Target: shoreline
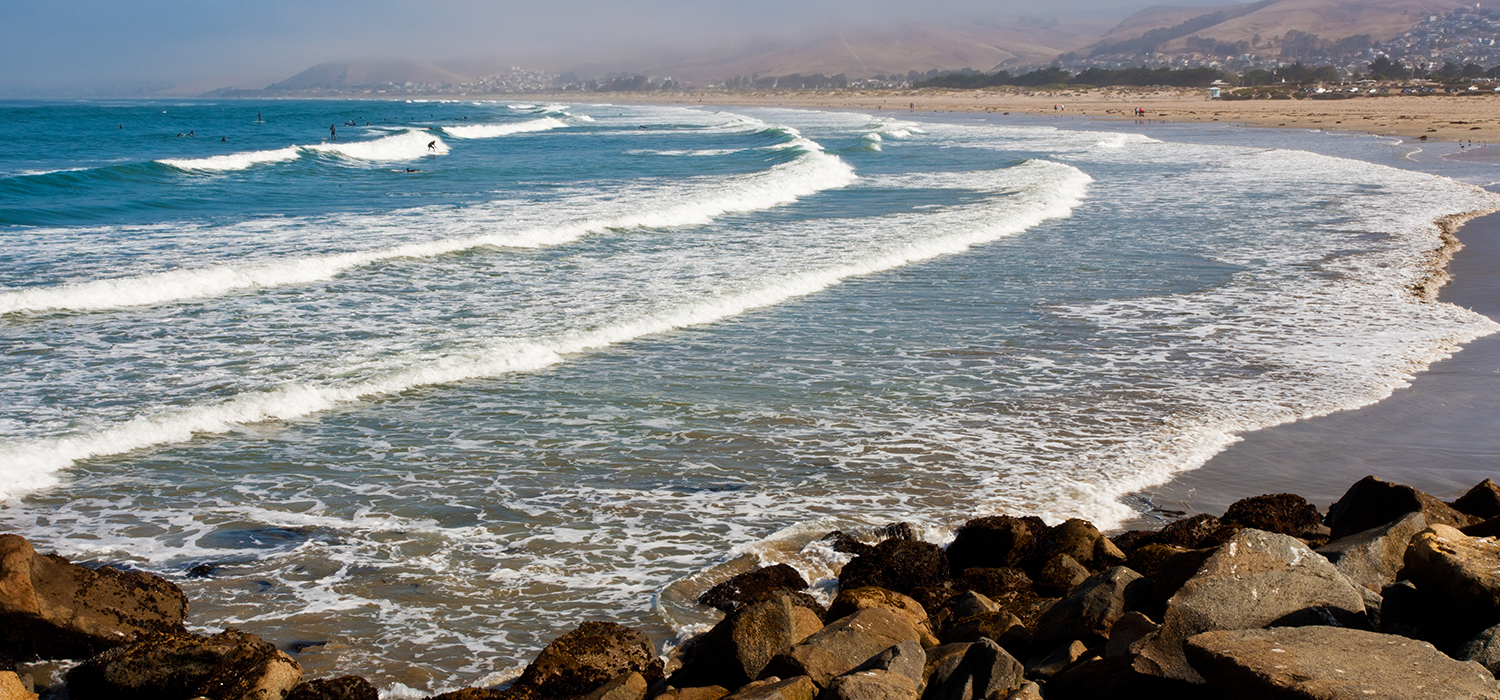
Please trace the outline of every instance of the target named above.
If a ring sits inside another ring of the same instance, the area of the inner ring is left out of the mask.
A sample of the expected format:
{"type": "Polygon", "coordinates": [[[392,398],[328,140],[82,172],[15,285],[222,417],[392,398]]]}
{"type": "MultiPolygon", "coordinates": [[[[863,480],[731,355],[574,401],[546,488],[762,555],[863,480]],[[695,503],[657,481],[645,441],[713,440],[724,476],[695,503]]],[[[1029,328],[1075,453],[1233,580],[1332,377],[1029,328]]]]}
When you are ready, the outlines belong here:
{"type": "MultiPolygon", "coordinates": [[[[1366,406],[1250,432],[1197,469],[1179,474],[1165,484],[1130,496],[1155,508],[1192,514],[1213,512],[1245,496],[1292,488],[1316,504],[1332,503],[1347,484],[1368,474],[1378,474],[1444,498],[1457,497],[1473,481],[1494,476],[1500,463],[1500,372],[1500,333],[1473,340],[1447,359],[1435,362],[1385,399],[1366,406]]],[[[1445,268],[1451,281],[1437,290],[1437,301],[1456,304],[1493,318],[1500,317],[1500,212],[1469,220],[1456,232],[1462,244],[1445,268]]]]}
{"type": "MultiPolygon", "coordinates": [[[[947,112],[1027,116],[1082,117],[1103,122],[1239,124],[1252,127],[1364,133],[1408,139],[1500,144],[1500,94],[1412,95],[1386,95],[1336,99],[1328,98],[1231,100],[1208,99],[1206,89],[1130,87],[1049,90],[1008,87],[970,90],[937,89],[816,91],[763,91],[731,92],[701,90],[666,93],[528,93],[462,96],[464,100],[538,101],[853,110],[913,117],[947,112]],[[1147,111],[1144,117],[1132,116],[1136,106],[1147,111]]],[[[416,99],[451,99],[452,95],[416,99]]]]}

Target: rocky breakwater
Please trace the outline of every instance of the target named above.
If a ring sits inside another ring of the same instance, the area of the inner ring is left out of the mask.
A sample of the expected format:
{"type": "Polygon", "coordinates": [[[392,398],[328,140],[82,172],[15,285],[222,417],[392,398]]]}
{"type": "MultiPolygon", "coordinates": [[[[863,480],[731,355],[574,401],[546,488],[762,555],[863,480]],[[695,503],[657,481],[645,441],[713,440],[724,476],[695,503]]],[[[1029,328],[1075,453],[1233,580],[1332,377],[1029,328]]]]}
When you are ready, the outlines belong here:
{"type": "MultiPolygon", "coordinates": [[[[1103,698],[1500,698],[1500,487],[1487,480],[1450,504],[1409,487],[1368,476],[1323,513],[1297,495],[1277,494],[1243,499],[1218,517],[1200,514],[1154,530],[1105,535],[1081,519],[1050,525],[1035,517],[991,516],[966,522],[946,548],[916,539],[908,525],[892,525],[863,540],[837,531],[823,539],[852,558],[839,574],[839,591],[825,608],[796,569],[780,564],[736,576],[705,593],[699,600],[726,613],[719,623],[662,658],[645,635],[610,622],[588,622],[549,644],[518,678],[504,687],[462,689],[431,700],[981,700],[1103,698]]],[[[186,604],[169,584],[141,574],[81,570],[55,557],[39,557],[17,537],[0,538],[0,610],[28,639],[5,634],[3,652],[12,663],[61,648],[89,656],[55,689],[77,698],[374,698],[374,690],[357,678],[302,683],[296,663],[251,635],[231,630],[210,637],[185,634],[179,627],[186,604]],[[109,604],[87,603],[73,613],[43,590],[59,571],[99,587],[95,575],[111,584],[109,604]]],[[[32,697],[17,676],[0,672],[0,699],[32,697]]]]}

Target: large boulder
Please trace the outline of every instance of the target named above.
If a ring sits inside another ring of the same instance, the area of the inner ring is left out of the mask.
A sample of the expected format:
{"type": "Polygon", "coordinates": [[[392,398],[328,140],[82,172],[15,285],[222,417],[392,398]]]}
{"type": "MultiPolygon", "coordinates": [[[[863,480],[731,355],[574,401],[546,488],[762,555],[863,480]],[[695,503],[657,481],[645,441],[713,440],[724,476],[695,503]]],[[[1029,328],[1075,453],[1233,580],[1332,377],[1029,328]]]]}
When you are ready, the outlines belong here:
{"type": "Polygon", "coordinates": [[[378,700],[379,696],[378,690],[365,678],[351,675],[329,679],[319,679],[301,683],[292,689],[286,700],[378,700]]]}
{"type": "Polygon", "coordinates": [[[910,680],[916,693],[920,694],[925,687],[926,677],[925,673],[927,656],[921,645],[911,641],[904,641],[887,649],[859,666],[852,673],[864,671],[887,671],[904,676],[910,680]]]}
{"type": "Polygon", "coordinates": [[[1005,697],[1025,683],[1025,667],[992,640],[983,639],[968,646],[961,660],[945,677],[938,678],[936,673],[929,681],[922,700],[985,700],[992,697],[1005,697]]]}
{"type": "Polygon", "coordinates": [[[721,686],[727,688],[738,688],[757,678],[774,657],[823,628],[822,620],[816,612],[798,604],[800,600],[782,591],[766,600],[743,607],[727,616],[708,632],[689,641],[683,648],[683,665],[671,678],[672,685],[679,687],[721,686]]]}
{"type": "Polygon", "coordinates": [[[1036,549],[1024,562],[1028,572],[1040,573],[1049,562],[1061,556],[1070,558],[1090,571],[1096,571],[1122,563],[1126,557],[1116,546],[1088,521],[1074,518],[1048,529],[1042,536],[1036,549]]]}
{"type": "Polygon", "coordinates": [[[38,695],[30,690],[17,674],[11,671],[0,671],[0,700],[38,700],[38,695]]]}
{"type": "Polygon", "coordinates": [[[854,670],[891,647],[909,641],[920,643],[922,632],[906,617],[885,609],[873,608],[862,610],[833,622],[770,661],[761,673],[761,677],[774,676],[781,677],[808,676],[820,687],[826,687],[833,678],[854,670]]]}
{"type": "Polygon", "coordinates": [[[1486,520],[1500,515],[1500,485],[1496,485],[1491,479],[1486,478],[1482,482],[1471,489],[1458,499],[1451,503],[1452,507],[1465,514],[1486,520]]]}
{"type": "Polygon", "coordinates": [[[837,620],[864,609],[885,609],[907,618],[923,634],[922,645],[928,647],[937,645],[937,640],[929,626],[928,613],[921,604],[909,596],[882,588],[874,587],[863,587],[840,591],[830,606],[826,618],[830,620],[837,620]]]}
{"type": "Polygon", "coordinates": [[[988,516],[968,521],[959,528],[952,543],[947,547],[947,555],[953,576],[957,577],[970,568],[1024,567],[1051,529],[1038,517],[988,516]]]}
{"type": "Polygon", "coordinates": [[[629,672],[639,673],[649,684],[663,678],[663,665],[651,641],[639,631],[611,622],[589,621],[547,645],[525,669],[514,685],[534,690],[536,695],[543,698],[566,698],[587,693],[629,672]]]}
{"type": "Polygon", "coordinates": [[[1482,520],[1464,514],[1436,498],[1412,487],[1388,482],[1373,476],[1368,476],[1355,483],[1329,510],[1325,522],[1331,529],[1330,539],[1336,540],[1391,522],[1408,513],[1421,511],[1429,525],[1442,524],[1460,528],[1482,520]]]}
{"type": "Polygon", "coordinates": [[[148,633],[184,633],[183,621],[189,605],[185,595],[173,583],[145,573],[122,571],[109,566],[93,569],[75,565],[56,555],[38,555],[28,541],[17,535],[0,535],[0,631],[0,661],[42,658],[85,658],[148,633]]]}
{"type": "Polygon", "coordinates": [[[786,564],[778,564],[737,575],[711,588],[699,597],[698,602],[730,613],[739,607],[766,599],[779,590],[794,592],[805,590],[810,585],[797,570],[786,564]]]}
{"type": "Polygon", "coordinates": [[[1483,666],[1493,674],[1500,673],[1500,624],[1481,631],[1462,646],[1455,655],[1456,659],[1463,661],[1473,661],[1483,666]]]}
{"type": "Polygon", "coordinates": [[[872,552],[856,557],[842,567],[839,576],[840,589],[848,589],[873,586],[908,594],[916,588],[939,585],[949,579],[949,563],[943,549],[928,542],[901,539],[888,539],[877,545],[872,552]]]}
{"type": "Polygon", "coordinates": [[[725,700],[815,700],[819,693],[819,686],[806,676],[785,678],[771,677],[747,684],[731,695],[726,696],[725,700]]]}
{"type": "Polygon", "coordinates": [[[1379,591],[1394,582],[1404,565],[1405,554],[1412,538],[1427,527],[1425,516],[1418,511],[1403,515],[1396,520],[1328,543],[1315,550],[1334,564],[1337,569],[1356,583],[1373,591],[1379,591]]]}
{"type": "Polygon", "coordinates": [[[1227,509],[1221,521],[1225,523],[1296,537],[1300,537],[1318,529],[1321,523],[1321,517],[1316,508],[1299,495],[1282,493],[1249,497],[1236,502],[1227,509]]]}
{"type": "Polygon", "coordinates": [[[214,636],[183,634],[148,634],[128,644],[112,648],[86,661],[68,673],[68,692],[72,700],[182,700],[200,697],[216,700],[282,700],[301,682],[302,669],[296,661],[254,635],[230,628],[214,636]]]}
{"type": "Polygon", "coordinates": [[[1045,700],[1221,700],[1204,686],[1160,676],[1155,665],[1142,657],[1132,655],[1081,660],[1047,681],[1044,691],[1045,700]]]}
{"type": "Polygon", "coordinates": [[[1453,660],[1425,643],[1397,636],[1344,628],[1320,627],[1300,627],[1257,630],[1214,631],[1190,637],[1186,642],[1187,658],[1206,680],[1228,700],[1269,698],[1317,700],[1370,697],[1418,700],[1441,698],[1448,700],[1500,700],[1500,690],[1493,676],[1480,665],[1453,660]]]}
{"type": "Polygon", "coordinates": [[[1209,631],[1312,624],[1366,626],[1363,594],[1331,564],[1296,538],[1247,528],[1237,533],[1203,562],[1201,568],[1167,601],[1160,630],[1140,642],[1139,655],[1158,665],[1161,676],[1197,683],[1202,680],[1184,658],[1182,643],[1187,637],[1209,631]]]}
{"type": "Polygon", "coordinates": [[[1090,645],[1106,641],[1113,625],[1129,608],[1137,606],[1147,599],[1149,582],[1142,579],[1141,575],[1123,566],[1117,566],[1089,577],[1066,597],[1054,604],[1041,618],[1035,630],[1036,641],[1045,649],[1070,640],[1080,640],[1090,645]]]}
{"type": "Polygon", "coordinates": [[[1406,551],[1404,577],[1412,581],[1424,594],[1441,596],[1457,609],[1461,610],[1475,630],[1500,622],[1500,539],[1470,537],[1449,526],[1434,524],[1414,537],[1406,551]]]}
{"type": "Polygon", "coordinates": [[[827,688],[820,696],[820,700],[917,700],[919,696],[916,686],[908,676],[886,670],[869,670],[855,672],[833,679],[827,688]]]}
{"type": "Polygon", "coordinates": [[[606,683],[593,691],[578,698],[578,700],[644,700],[649,690],[649,685],[642,675],[632,671],[606,683]]]}

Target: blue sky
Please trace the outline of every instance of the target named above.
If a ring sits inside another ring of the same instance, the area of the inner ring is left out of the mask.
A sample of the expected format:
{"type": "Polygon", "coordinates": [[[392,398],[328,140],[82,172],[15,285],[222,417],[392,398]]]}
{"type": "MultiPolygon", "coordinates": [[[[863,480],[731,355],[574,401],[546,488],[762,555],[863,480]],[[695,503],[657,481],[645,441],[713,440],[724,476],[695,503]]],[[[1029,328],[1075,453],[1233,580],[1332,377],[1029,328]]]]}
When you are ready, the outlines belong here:
{"type": "MultiPolygon", "coordinates": [[[[460,0],[234,0],[112,0],[5,0],[0,5],[0,96],[69,95],[164,89],[199,91],[220,87],[263,87],[320,62],[365,58],[406,58],[425,61],[492,56],[524,64],[528,58],[557,62],[569,56],[604,58],[649,48],[699,49],[721,41],[765,36],[791,37],[799,33],[842,26],[901,25],[916,22],[959,22],[979,17],[1040,11],[1037,5],[1019,0],[918,2],[914,0],[762,0],[756,3],[721,0],[589,0],[527,2],[460,0]]],[[[1103,2],[1123,17],[1131,5],[1150,4],[1128,0],[1064,0],[1048,4],[1045,13],[1078,12],[1103,2]]]]}

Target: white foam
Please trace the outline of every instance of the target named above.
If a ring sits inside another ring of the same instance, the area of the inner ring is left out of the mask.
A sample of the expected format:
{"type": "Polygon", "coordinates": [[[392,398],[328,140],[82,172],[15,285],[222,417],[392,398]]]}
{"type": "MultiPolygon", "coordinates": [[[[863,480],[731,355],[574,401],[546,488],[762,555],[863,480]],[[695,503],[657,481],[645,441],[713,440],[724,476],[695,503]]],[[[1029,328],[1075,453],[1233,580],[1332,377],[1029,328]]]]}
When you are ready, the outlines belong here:
{"type": "MultiPolygon", "coordinates": [[[[342,384],[287,384],[271,390],[245,393],[223,402],[162,411],[99,430],[0,446],[0,501],[59,483],[56,473],[84,459],[113,455],[191,440],[195,435],[227,433],[256,423],[300,418],[377,396],[394,394],[415,388],[540,369],[569,357],[670,330],[709,323],[827,289],[845,280],[963,251],[971,246],[1024,231],[1047,219],[1067,216],[1081,202],[1091,178],[1074,168],[1038,160],[1001,173],[1006,178],[1023,177],[1034,181],[970,228],[918,240],[845,263],[766,280],[747,290],[680,306],[663,312],[587,330],[578,330],[543,339],[499,342],[473,351],[456,352],[434,360],[415,359],[408,366],[365,380],[342,384]]],[[[641,215],[635,225],[660,225],[664,222],[699,221],[710,214],[788,200],[787,182],[778,180],[755,187],[740,186],[711,203],[698,203],[641,215]]],[[[821,155],[802,162],[818,163],[852,182],[853,174],[837,158],[821,155]]]]}
{"type": "Polygon", "coordinates": [[[383,162],[406,161],[418,159],[425,156],[447,154],[450,150],[440,137],[430,133],[421,131],[404,131],[392,135],[370,141],[350,142],[330,142],[305,146],[309,150],[354,159],[383,162]]]}
{"type": "Polygon", "coordinates": [[[301,150],[296,145],[280,149],[254,151],[230,154],[194,159],[161,159],[156,162],[185,170],[208,171],[234,171],[247,169],[260,164],[283,162],[295,160],[301,156],[301,150]]]}
{"type": "Polygon", "coordinates": [[[500,124],[481,124],[443,127],[443,131],[456,138],[471,139],[491,138],[523,133],[541,132],[568,126],[566,122],[553,117],[545,117],[523,122],[500,124]]]}
{"type": "Polygon", "coordinates": [[[482,247],[538,247],[569,242],[588,234],[615,228],[688,226],[705,224],[725,214],[773,208],[828,189],[846,186],[856,180],[852,168],[838,158],[823,152],[818,144],[798,137],[799,144],[808,151],[800,157],[755,174],[719,179],[707,179],[677,198],[652,198],[658,206],[611,217],[541,228],[428,241],[365,251],[198,269],[173,270],[134,277],[93,281],[59,286],[0,291],[0,313],[55,311],[92,311],[168,303],[216,296],[242,290],[293,285],[328,279],[354,267],[397,258],[429,258],[482,247]]]}

